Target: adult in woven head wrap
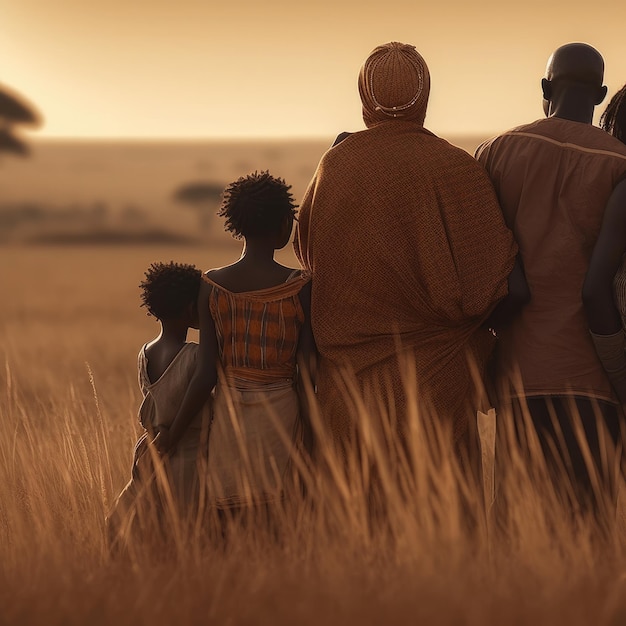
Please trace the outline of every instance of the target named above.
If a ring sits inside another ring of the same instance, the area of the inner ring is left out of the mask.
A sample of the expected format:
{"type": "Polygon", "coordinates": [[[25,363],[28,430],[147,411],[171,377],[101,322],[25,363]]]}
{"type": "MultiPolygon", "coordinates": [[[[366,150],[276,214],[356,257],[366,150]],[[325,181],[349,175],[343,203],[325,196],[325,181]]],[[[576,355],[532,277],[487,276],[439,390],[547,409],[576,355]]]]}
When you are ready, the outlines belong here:
{"type": "Polygon", "coordinates": [[[320,411],[328,431],[342,453],[348,457],[365,431],[386,433],[386,445],[390,438],[405,441],[436,423],[450,435],[460,456],[472,457],[477,449],[471,432],[478,408],[487,409],[480,383],[494,339],[484,323],[498,302],[507,294],[507,278],[515,263],[516,243],[505,225],[489,179],[472,157],[423,128],[431,83],[427,64],[413,46],[394,42],[375,48],[360,71],[359,84],[366,130],[345,135],[323,156],[302,202],[295,248],[302,264],[312,272],[312,325],[320,355],[317,383],[320,411]]]}

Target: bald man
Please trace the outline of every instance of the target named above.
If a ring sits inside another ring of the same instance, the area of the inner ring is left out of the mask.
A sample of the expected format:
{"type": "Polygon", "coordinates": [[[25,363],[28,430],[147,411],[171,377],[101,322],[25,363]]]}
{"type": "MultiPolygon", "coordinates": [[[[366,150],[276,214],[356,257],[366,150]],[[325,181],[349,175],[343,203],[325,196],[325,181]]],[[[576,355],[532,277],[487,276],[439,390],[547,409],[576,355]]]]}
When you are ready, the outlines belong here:
{"type": "Polygon", "coordinates": [[[605,487],[611,488],[610,473],[602,466],[598,430],[606,430],[614,444],[619,440],[621,414],[617,395],[597,354],[587,321],[580,294],[609,197],[626,173],[626,146],[592,124],[594,107],[602,102],[608,89],[603,85],[604,60],[597,50],[583,43],[570,43],[559,48],[550,56],[542,84],[545,118],[514,129],[479,146],[476,156],[486,169],[494,185],[506,221],[517,240],[531,294],[530,303],[499,334],[496,365],[500,407],[510,409],[519,432],[523,407],[527,407],[554,482],[566,501],[581,510],[598,509],[600,501],[593,487],[576,434],[578,417],[605,487]],[[564,497],[570,492],[559,467],[567,467],[576,498],[564,497]]]}

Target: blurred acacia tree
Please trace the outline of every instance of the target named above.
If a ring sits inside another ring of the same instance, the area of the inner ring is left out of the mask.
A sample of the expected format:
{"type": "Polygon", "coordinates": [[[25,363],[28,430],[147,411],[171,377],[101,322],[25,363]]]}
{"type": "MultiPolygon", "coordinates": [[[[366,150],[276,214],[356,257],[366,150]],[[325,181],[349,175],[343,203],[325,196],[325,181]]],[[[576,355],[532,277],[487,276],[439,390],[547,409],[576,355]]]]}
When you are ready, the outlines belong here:
{"type": "Polygon", "coordinates": [[[16,126],[23,125],[38,126],[41,122],[41,117],[33,105],[28,102],[20,95],[4,86],[0,85],[0,152],[6,152],[15,154],[21,156],[27,156],[31,153],[28,145],[19,136],[15,131],[16,126]]]}
{"type": "Polygon", "coordinates": [[[174,191],[173,197],[175,201],[182,203],[197,211],[200,228],[205,232],[210,230],[220,201],[221,201],[224,185],[218,183],[201,181],[196,181],[183,184],[174,191]]]}

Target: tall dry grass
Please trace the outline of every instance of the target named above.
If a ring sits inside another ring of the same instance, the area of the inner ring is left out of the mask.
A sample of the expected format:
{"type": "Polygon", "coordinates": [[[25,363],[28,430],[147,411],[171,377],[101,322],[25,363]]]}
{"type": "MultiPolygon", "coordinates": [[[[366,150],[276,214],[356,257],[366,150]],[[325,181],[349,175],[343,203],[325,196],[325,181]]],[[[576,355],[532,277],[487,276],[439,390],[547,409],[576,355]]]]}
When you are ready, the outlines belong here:
{"type": "Polygon", "coordinates": [[[303,468],[307,499],[293,495],[274,514],[271,525],[254,522],[231,524],[225,541],[216,525],[187,527],[172,517],[172,541],[165,545],[144,536],[126,556],[112,558],[106,549],[104,516],[127,479],[132,448],[138,434],[135,359],[139,346],[156,332],[156,325],[139,311],[136,286],[149,262],[155,259],[193,261],[204,268],[225,262],[232,252],[225,250],[223,259],[199,249],[111,249],[5,248],[0,253],[3,302],[0,312],[0,342],[3,347],[0,386],[0,623],[92,624],[224,623],[378,624],[383,623],[468,624],[620,624],[626,621],[626,557],[620,525],[612,523],[603,535],[592,519],[575,524],[542,484],[540,467],[531,470],[518,458],[512,458],[513,479],[508,486],[512,503],[503,533],[494,533],[486,515],[468,529],[465,514],[467,503],[479,511],[478,497],[467,486],[451,455],[426,445],[416,415],[409,446],[415,462],[407,464],[384,448],[394,442],[374,435],[364,412],[359,423],[365,452],[349,460],[350,472],[344,473],[323,438],[320,445],[323,472],[303,468]],[[384,510],[384,515],[372,520],[372,510],[384,510]],[[378,498],[378,508],[372,506],[372,493],[378,498]]]}

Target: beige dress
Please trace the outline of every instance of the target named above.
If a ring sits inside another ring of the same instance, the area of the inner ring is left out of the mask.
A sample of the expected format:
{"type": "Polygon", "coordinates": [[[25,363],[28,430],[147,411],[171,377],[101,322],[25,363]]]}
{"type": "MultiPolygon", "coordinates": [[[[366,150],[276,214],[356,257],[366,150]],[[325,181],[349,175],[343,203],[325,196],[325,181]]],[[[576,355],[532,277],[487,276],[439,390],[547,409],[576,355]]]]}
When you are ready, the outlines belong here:
{"type": "Polygon", "coordinates": [[[155,470],[153,450],[149,449],[149,433],[161,425],[170,426],[177,412],[195,369],[198,347],[197,343],[186,343],[157,380],[151,383],[147,370],[147,359],[144,345],[138,355],[138,375],[143,398],[139,411],[139,420],[146,431],[139,439],[135,447],[130,480],[118,497],[108,521],[117,528],[130,525],[141,509],[146,509],[151,516],[154,512],[161,515],[164,507],[174,505],[180,514],[186,515],[192,512],[198,500],[199,488],[199,467],[206,455],[208,431],[210,423],[210,404],[205,405],[204,409],[193,419],[173,452],[163,459],[163,472],[155,470]]]}

